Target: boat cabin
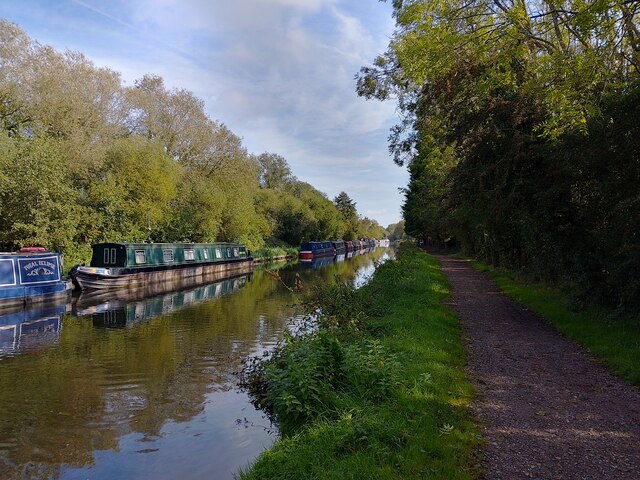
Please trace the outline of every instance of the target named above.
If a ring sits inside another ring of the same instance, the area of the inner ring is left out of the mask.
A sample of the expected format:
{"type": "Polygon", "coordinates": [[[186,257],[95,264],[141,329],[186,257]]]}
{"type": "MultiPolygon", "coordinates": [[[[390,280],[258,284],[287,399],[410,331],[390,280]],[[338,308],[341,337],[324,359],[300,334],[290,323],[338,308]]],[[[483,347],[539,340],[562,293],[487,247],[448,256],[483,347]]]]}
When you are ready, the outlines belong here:
{"type": "Polygon", "coordinates": [[[204,244],[190,243],[102,243],[93,245],[93,251],[91,263],[92,267],[112,268],[117,267],[139,267],[167,265],[183,265],[193,263],[214,263],[244,259],[248,259],[248,253],[244,245],[233,243],[220,243],[202,243],[204,244]]]}
{"type": "Polygon", "coordinates": [[[50,252],[41,247],[30,247],[17,252],[0,252],[0,306],[43,301],[54,296],[67,295],[69,288],[68,282],[61,277],[63,269],[61,255],[55,252],[50,252]]]}

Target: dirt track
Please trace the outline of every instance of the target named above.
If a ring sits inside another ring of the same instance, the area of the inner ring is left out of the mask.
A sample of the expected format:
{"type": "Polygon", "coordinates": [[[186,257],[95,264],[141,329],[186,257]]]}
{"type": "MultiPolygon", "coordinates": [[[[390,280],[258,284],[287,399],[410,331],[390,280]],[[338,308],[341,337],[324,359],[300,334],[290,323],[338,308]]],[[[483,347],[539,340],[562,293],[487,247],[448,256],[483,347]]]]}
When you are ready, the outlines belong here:
{"type": "Polygon", "coordinates": [[[493,281],[463,261],[435,253],[453,288],[454,309],[459,313],[468,345],[468,370],[479,394],[473,408],[481,426],[486,442],[483,453],[486,479],[620,479],[629,480],[640,479],[640,391],[615,377],[593,361],[585,351],[546,324],[537,316],[504,296],[493,281]]]}

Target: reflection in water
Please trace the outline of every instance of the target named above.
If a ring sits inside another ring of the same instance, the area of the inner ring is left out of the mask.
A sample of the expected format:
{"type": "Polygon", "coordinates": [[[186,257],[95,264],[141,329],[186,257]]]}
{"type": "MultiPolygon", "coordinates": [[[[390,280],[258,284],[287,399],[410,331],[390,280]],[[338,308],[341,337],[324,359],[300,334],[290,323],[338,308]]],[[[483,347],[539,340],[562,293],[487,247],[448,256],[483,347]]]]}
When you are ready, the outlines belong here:
{"type": "Polygon", "coordinates": [[[130,325],[134,323],[144,321],[220,297],[238,290],[243,287],[253,274],[246,274],[212,283],[192,288],[154,295],[147,292],[126,290],[110,292],[96,291],[82,292],[76,302],[73,313],[77,316],[84,316],[91,315],[94,326],[114,327],[130,325]]]}
{"type": "Polygon", "coordinates": [[[36,350],[57,342],[61,328],[62,319],[67,307],[66,301],[48,304],[38,304],[35,308],[25,309],[20,307],[12,309],[0,311],[0,356],[13,355],[21,350],[36,350]]]}
{"type": "MultiPolygon", "coordinates": [[[[275,344],[294,317],[295,296],[273,277],[258,269],[251,278],[245,276],[205,286],[150,297],[120,298],[112,293],[108,298],[79,296],[73,305],[58,305],[61,310],[0,313],[0,465],[0,478],[110,479],[115,478],[230,478],[274,441],[273,427],[236,386],[236,375],[244,359],[275,344]]],[[[379,251],[315,269],[300,264],[283,268],[279,272],[284,284],[293,285],[297,277],[307,286],[341,277],[358,285],[385,251],[379,251]]]]}

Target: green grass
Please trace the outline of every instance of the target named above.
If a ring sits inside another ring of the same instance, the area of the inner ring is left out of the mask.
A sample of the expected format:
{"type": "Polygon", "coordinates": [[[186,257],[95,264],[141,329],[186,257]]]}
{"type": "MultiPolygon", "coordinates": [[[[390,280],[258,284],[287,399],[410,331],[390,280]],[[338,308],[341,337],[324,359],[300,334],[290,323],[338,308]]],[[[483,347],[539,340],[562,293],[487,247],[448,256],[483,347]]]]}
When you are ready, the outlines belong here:
{"type": "Polygon", "coordinates": [[[289,256],[296,257],[298,256],[299,249],[295,247],[284,247],[279,246],[275,247],[264,247],[252,250],[252,255],[256,260],[261,259],[271,260],[277,257],[289,256]]]}
{"type": "Polygon", "coordinates": [[[622,318],[614,311],[592,307],[588,307],[575,312],[568,294],[543,285],[524,281],[514,273],[497,270],[478,262],[471,262],[476,269],[489,273],[504,292],[518,302],[537,313],[561,332],[584,347],[597,359],[613,372],[635,385],[640,385],[640,317],[632,318],[622,318]]]}
{"type": "Polygon", "coordinates": [[[277,391],[271,398],[277,405],[288,402],[289,410],[280,408],[276,417],[285,426],[283,437],[269,450],[262,454],[252,468],[241,473],[241,479],[409,479],[413,478],[472,479],[478,475],[476,453],[480,441],[477,429],[467,408],[474,393],[464,370],[465,352],[456,316],[443,302],[449,295],[449,287],[436,261],[426,254],[413,249],[404,249],[398,260],[381,265],[369,283],[357,291],[347,292],[341,305],[332,304],[333,312],[320,335],[311,335],[290,344],[270,366],[271,389],[277,391]],[[340,322],[340,311],[352,314],[358,309],[358,329],[349,321],[340,322]],[[310,403],[314,406],[312,412],[303,408],[310,403]],[[295,400],[307,395],[309,402],[295,400]],[[302,415],[292,416],[292,411],[302,415]]]}

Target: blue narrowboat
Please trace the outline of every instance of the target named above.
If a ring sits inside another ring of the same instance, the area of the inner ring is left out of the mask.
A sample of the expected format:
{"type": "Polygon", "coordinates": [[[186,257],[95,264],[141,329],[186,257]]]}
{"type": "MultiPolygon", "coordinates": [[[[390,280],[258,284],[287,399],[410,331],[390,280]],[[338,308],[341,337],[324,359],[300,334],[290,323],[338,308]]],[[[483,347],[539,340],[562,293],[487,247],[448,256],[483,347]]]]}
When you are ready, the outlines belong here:
{"type": "Polygon", "coordinates": [[[312,260],[314,258],[322,256],[332,256],[336,253],[332,242],[328,241],[320,241],[318,242],[305,242],[301,244],[300,249],[299,258],[304,261],[312,260]]]}
{"type": "Polygon", "coordinates": [[[332,242],[335,252],[336,255],[344,255],[346,252],[346,245],[344,241],[340,240],[332,242]]]}
{"type": "Polygon", "coordinates": [[[66,296],[71,291],[71,283],[62,277],[63,268],[61,254],[48,251],[41,247],[24,248],[20,252],[0,253],[0,308],[10,306],[43,302],[66,296]]]}
{"type": "Polygon", "coordinates": [[[180,283],[189,278],[196,277],[205,281],[214,276],[218,279],[252,272],[253,259],[245,246],[239,243],[101,243],[92,246],[93,252],[90,266],[75,266],[72,275],[81,289],[100,289],[137,288],[160,283],[180,283]]]}

